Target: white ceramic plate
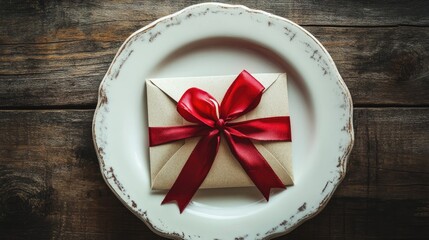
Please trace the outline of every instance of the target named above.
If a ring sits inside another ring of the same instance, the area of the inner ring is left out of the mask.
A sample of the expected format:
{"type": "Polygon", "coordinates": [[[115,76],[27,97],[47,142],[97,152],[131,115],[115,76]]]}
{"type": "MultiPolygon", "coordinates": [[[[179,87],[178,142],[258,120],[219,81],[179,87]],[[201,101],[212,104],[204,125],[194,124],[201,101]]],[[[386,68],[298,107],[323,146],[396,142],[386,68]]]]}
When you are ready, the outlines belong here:
{"type": "Polygon", "coordinates": [[[233,5],[207,3],[192,6],[174,14],[161,18],[131,35],[119,50],[100,86],[98,104],[93,121],[93,135],[102,173],[108,185],[121,201],[153,230],[157,233],[170,238],[199,239],[262,239],[285,234],[320,211],[325,205],[345,174],[347,158],[353,144],[352,111],[351,97],[330,56],[320,43],[308,32],[289,20],[261,11],[233,5]],[[289,78],[288,83],[293,139],[293,158],[295,185],[284,191],[272,192],[270,201],[266,202],[254,188],[233,189],[200,190],[183,214],[179,214],[176,204],[160,205],[165,193],[152,192],[150,187],[145,86],[145,78],[223,75],[238,74],[243,68],[252,73],[286,72],[289,78]]]}

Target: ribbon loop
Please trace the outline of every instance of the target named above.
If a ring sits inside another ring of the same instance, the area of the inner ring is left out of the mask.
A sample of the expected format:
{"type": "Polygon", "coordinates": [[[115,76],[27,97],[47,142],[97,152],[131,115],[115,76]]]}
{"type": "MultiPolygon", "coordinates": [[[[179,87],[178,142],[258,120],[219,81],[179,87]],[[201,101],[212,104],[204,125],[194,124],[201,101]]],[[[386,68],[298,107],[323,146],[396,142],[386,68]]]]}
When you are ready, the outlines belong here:
{"type": "Polygon", "coordinates": [[[218,104],[215,98],[208,93],[200,89],[196,88],[189,88],[183,95],[179,101],[177,105],[177,110],[182,117],[186,120],[190,122],[204,124],[210,127],[214,127],[215,123],[218,118],[217,110],[218,108],[218,104]]]}
{"type": "Polygon", "coordinates": [[[241,116],[254,109],[259,103],[261,99],[264,90],[264,86],[251,75],[247,71],[243,70],[237,77],[231,85],[227,91],[223,99],[221,104],[221,108],[220,117],[227,121],[235,119],[241,116]]]}

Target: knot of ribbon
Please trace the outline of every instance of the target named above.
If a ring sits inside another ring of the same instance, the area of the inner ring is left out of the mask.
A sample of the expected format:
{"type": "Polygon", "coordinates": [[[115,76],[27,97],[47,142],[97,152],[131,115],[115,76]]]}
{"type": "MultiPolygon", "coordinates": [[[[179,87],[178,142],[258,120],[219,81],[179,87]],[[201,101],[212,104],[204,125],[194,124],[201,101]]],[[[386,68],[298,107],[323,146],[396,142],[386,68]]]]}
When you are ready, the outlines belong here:
{"type": "Polygon", "coordinates": [[[291,141],[290,116],[269,117],[238,122],[231,121],[251,111],[259,104],[265,87],[244,69],[229,87],[220,105],[209,93],[197,88],[190,88],[182,96],[177,105],[177,110],[184,119],[194,124],[190,125],[167,127],[149,127],[149,138],[150,146],[155,146],[192,137],[201,137],[171,188],[161,204],[176,201],[182,213],[208,174],[214,161],[223,135],[233,155],[238,161],[244,170],[268,202],[271,188],[286,188],[265,159],[254,146],[251,140],[262,141],[291,141]]]}

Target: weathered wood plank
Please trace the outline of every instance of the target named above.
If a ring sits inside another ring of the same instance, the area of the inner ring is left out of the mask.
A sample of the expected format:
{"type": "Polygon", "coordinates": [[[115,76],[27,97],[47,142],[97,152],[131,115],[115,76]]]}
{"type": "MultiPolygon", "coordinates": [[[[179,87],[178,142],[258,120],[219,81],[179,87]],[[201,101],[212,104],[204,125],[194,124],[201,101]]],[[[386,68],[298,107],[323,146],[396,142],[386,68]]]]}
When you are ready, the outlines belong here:
{"type": "Polygon", "coordinates": [[[353,100],[356,105],[366,106],[371,105],[429,105],[429,42],[419,40],[421,36],[429,36],[429,28],[410,28],[406,27],[388,28],[327,28],[313,27],[309,29],[322,43],[327,49],[334,60],[352,95],[353,100]]]}
{"type": "MultiPolygon", "coordinates": [[[[27,238],[82,239],[111,239],[122,238],[126,235],[128,239],[161,239],[155,235],[117,200],[102,179],[91,139],[91,126],[93,110],[48,110],[44,111],[0,111],[0,223],[1,235],[4,239],[27,238]]],[[[354,122],[356,138],[355,146],[350,159],[346,178],[335,194],[333,199],[322,213],[297,229],[287,237],[280,239],[371,239],[375,238],[394,239],[417,239],[429,235],[429,147],[429,108],[391,108],[383,109],[359,108],[355,110],[354,122]]]]}
{"type": "Polygon", "coordinates": [[[423,195],[429,197],[429,109],[425,108],[421,109],[386,109],[381,108],[363,109],[358,108],[354,112],[355,143],[349,163],[349,171],[344,186],[337,191],[337,196],[348,197],[363,197],[384,200],[391,199],[400,200],[404,199],[413,200],[421,199],[423,195]]]}
{"type": "MultiPolygon", "coordinates": [[[[304,26],[322,42],[331,54],[350,89],[356,106],[421,106],[416,108],[356,109],[354,121],[356,134],[355,146],[350,159],[346,178],[324,211],[282,239],[423,239],[429,235],[429,137],[428,133],[429,109],[422,106],[429,106],[429,20],[429,1],[341,1],[261,1],[252,0],[235,2],[283,16],[304,26]]],[[[0,111],[0,239],[120,239],[159,239],[117,200],[102,180],[92,145],[91,132],[92,110],[48,110],[44,111],[0,111]]],[[[0,0],[0,108],[94,108],[98,86],[118,48],[128,35],[155,19],[201,1],[185,0],[171,2],[165,1],[16,1],[0,0]]]]}
{"type": "MultiPolygon", "coordinates": [[[[126,1],[122,0],[110,1],[95,0],[90,2],[82,1],[15,1],[1,0],[0,14],[4,23],[0,27],[1,31],[10,35],[9,41],[18,42],[25,40],[33,42],[34,37],[33,32],[55,32],[79,25],[100,23],[107,27],[113,22],[128,21],[140,22],[145,21],[152,21],[160,17],[170,14],[190,5],[206,1],[185,0],[175,1],[126,1]],[[18,31],[19,35],[12,33],[18,31]]],[[[376,1],[367,1],[363,0],[351,1],[336,0],[320,2],[316,1],[276,1],[241,0],[237,1],[218,1],[229,3],[246,5],[251,8],[264,10],[287,18],[301,25],[357,26],[377,26],[408,25],[429,26],[429,16],[427,11],[429,4],[426,0],[394,1],[390,0],[376,1]]],[[[71,31],[70,33],[79,33],[79,31],[71,31]]]]}
{"type": "MultiPolygon", "coordinates": [[[[37,42],[21,44],[0,44],[0,108],[29,107],[60,107],[64,106],[87,107],[94,107],[96,103],[98,86],[121,43],[130,33],[139,28],[138,23],[130,22],[114,22],[107,27],[103,24],[85,25],[63,31],[54,42],[37,42]],[[82,35],[76,34],[73,31],[80,31],[82,35]],[[72,40],[78,35],[78,40],[72,40]]],[[[395,105],[408,106],[429,104],[429,40],[429,28],[412,27],[365,28],[315,27],[307,27],[325,46],[331,54],[350,90],[355,104],[360,106],[379,105],[395,105]]]]}

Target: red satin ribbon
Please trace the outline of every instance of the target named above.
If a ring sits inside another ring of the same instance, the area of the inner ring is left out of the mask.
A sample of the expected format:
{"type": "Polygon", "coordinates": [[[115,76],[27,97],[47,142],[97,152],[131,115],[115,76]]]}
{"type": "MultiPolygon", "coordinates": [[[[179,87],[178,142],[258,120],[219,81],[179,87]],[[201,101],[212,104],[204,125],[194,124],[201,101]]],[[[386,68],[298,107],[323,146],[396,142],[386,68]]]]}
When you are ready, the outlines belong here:
{"type": "Polygon", "coordinates": [[[175,182],[163,200],[162,204],[176,200],[181,213],[184,210],[208,174],[219,148],[222,132],[233,154],[264,197],[268,200],[271,188],[285,188],[284,185],[264,158],[258,151],[251,140],[264,141],[291,141],[290,120],[288,116],[271,117],[239,122],[230,122],[254,109],[260,101],[265,88],[251,75],[247,71],[243,70],[228,89],[220,106],[210,94],[197,88],[190,88],[183,95],[177,105],[177,110],[184,119],[197,124],[193,125],[168,127],[149,127],[150,147],[192,137],[201,136],[201,138],[192,152],[175,182]]]}

